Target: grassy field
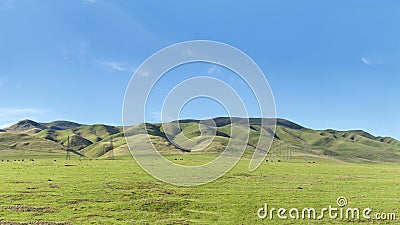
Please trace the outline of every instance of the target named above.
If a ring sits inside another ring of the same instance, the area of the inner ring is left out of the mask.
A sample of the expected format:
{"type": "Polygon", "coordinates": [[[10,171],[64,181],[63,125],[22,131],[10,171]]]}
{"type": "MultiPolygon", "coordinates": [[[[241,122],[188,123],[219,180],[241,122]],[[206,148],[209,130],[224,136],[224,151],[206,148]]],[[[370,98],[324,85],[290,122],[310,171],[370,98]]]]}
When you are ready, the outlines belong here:
{"type": "MultiPolygon", "coordinates": [[[[310,158],[308,163],[300,159],[278,162],[277,159],[270,159],[254,172],[248,172],[249,159],[242,159],[236,167],[223,177],[211,183],[195,187],[177,187],[160,182],[145,173],[132,158],[127,157],[114,160],[94,159],[93,160],[74,158],[68,161],[63,158],[45,157],[31,157],[35,160],[14,161],[10,158],[0,160],[0,224],[13,224],[8,222],[20,222],[15,224],[35,221],[74,224],[245,224],[390,224],[400,223],[400,176],[400,165],[388,163],[355,164],[310,158]],[[318,211],[330,205],[337,207],[336,200],[340,195],[348,198],[348,207],[359,208],[372,208],[371,218],[377,213],[396,213],[399,218],[393,221],[332,219],[326,218],[320,220],[304,219],[296,220],[292,219],[284,220],[277,218],[261,220],[257,216],[257,212],[266,202],[269,207],[290,209],[294,207],[300,209],[312,207],[318,211]]],[[[186,165],[193,165],[212,160],[211,156],[189,155],[170,155],[170,159],[186,165]]]]}

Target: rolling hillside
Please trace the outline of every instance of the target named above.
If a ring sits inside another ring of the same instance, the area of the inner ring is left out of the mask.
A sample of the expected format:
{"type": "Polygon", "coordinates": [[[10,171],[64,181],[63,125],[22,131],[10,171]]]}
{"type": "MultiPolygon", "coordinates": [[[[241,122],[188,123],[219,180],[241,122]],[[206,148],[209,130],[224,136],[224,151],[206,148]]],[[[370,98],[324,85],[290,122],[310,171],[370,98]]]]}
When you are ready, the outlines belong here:
{"type": "MultiPolygon", "coordinates": [[[[57,121],[49,123],[40,123],[30,120],[23,120],[5,129],[0,131],[0,157],[24,156],[29,155],[61,155],[65,154],[69,139],[70,148],[78,155],[89,157],[107,157],[110,150],[113,149],[116,156],[123,155],[130,155],[126,143],[122,127],[110,126],[101,124],[91,125],[85,125],[67,121],[57,121]]],[[[292,157],[314,157],[353,162],[372,162],[376,161],[393,162],[400,162],[400,141],[390,137],[376,137],[361,130],[340,131],[332,130],[313,130],[284,119],[278,119],[271,154],[275,157],[283,157],[287,155],[286,149],[291,149],[292,157]]],[[[244,119],[238,118],[226,118],[222,117],[206,121],[188,120],[175,121],[167,124],[141,124],[126,128],[127,133],[133,143],[141,149],[147,146],[143,144],[147,139],[148,134],[153,144],[163,154],[184,154],[217,153],[222,152],[231,139],[234,146],[239,139],[230,130],[235,129],[240,135],[250,131],[245,154],[251,155],[259,140],[261,130],[272,133],[272,129],[268,126],[273,120],[263,119],[267,126],[261,127],[261,118],[250,118],[250,130],[244,124],[244,119]]]]}

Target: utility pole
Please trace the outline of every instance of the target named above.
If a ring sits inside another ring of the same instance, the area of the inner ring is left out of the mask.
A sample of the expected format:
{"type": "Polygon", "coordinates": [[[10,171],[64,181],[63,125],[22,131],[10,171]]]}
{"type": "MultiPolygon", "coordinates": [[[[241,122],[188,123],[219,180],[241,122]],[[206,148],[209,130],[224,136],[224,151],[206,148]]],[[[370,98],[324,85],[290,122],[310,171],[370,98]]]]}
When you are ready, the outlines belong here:
{"type": "Polygon", "coordinates": [[[288,160],[289,156],[288,158],[289,147],[287,144],[286,149],[285,159],[288,160]]]}
{"type": "Polygon", "coordinates": [[[307,157],[307,145],[305,142],[304,147],[304,153],[305,161],[308,162],[307,157]]]}
{"type": "Polygon", "coordinates": [[[271,150],[269,151],[268,152],[269,156],[270,155],[272,161],[274,158],[274,143],[272,142],[271,150]]]}
{"type": "Polygon", "coordinates": [[[66,160],[70,160],[70,137],[68,134],[67,143],[66,156],[66,160]]]}
{"type": "Polygon", "coordinates": [[[114,149],[113,140],[111,137],[110,142],[110,149],[108,153],[108,159],[113,160],[114,160],[114,149]]]}

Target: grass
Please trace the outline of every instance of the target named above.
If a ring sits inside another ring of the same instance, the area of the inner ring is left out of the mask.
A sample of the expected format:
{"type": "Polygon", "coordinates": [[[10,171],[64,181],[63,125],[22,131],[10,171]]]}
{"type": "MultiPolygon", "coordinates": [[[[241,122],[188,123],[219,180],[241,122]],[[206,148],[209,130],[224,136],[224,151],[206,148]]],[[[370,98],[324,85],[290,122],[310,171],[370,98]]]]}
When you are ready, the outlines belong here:
{"type": "MultiPolygon", "coordinates": [[[[376,212],[394,212],[400,217],[399,205],[400,193],[400,164],[386,163],[352,164],[323,159],[309,158],[310,164],[299,158],[289,162],[270,159],[254,172],[248,172],[249,159],[243,158],[236,167],[223,177],[211,183],[195,187],[178,187],[163,183],[146,174],[130,157],[121,157],[116,160],[89,159],[81,160],[76,157],[67,162],[63,157],[38,157],[33,161],[0,161],[0,222],[27,222],[34,221],[61,222],[73,224],[205,224],[374,224],[400,223],[400,221],[382,221],[370,220],[354,221],[323,219],[322,221],[308,220],[285,220],[273,219],[259,220],[256,215],[257,210],[266,203],[272,207],[298,208],[313,207],[317,209],[336,205],[336,199],[340,196],[345,196],[349,201],[349,206],[362,208],[370,207],[376,212]]],[[[182,154],[165,156],[170,160],[185,165],[196,165],[213,160],[214,156],[206,155],[182,154]]]]}

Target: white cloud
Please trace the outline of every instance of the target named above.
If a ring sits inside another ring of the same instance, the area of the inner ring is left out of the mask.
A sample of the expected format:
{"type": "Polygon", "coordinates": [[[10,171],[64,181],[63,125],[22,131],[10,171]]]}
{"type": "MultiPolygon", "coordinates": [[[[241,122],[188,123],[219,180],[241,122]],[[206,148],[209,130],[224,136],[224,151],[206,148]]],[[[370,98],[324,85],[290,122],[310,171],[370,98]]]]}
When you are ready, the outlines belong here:
{"type": "Polygon", "coordinates": [[[109,63],[110,68],[111,67],[115,70],[119,71],[123,71],[128,70],[127,68],[123,67],[119,64],[114,62],[110,62],[112,63],[109,63]]]}
{"type": "Polygon", "coordinates": [[[362,57],[361,59],[364,64],[369,65],[380,65],[386,63],[385,61],[381,60],[371,59],[366,57],[362,57]]]}
{"type": "Polygon", "coordinates": [[[192,50],[190,49],[184,49],[182,52],[182,54],[190,56],[192,56],[196,53],[192,50]]]}
{"type": "Polygon", "coordinates": [[[120,71],[134,71],[134,68],[123,63],[113,62],[104,62],[104,66],[105,65],[113,69],[113,70],[120,71]]]}
{"type": "Polygon", "coordinates": [[[361,60],[362,60],[364,64],[369,65],[370,65],[368,60],[367,59],[363,57],[361,60]]]}
{"type": "Polygon", "coordinates": [[[83,2],[90,3],[96,3],[97,0],[82,0],[83,2]]]}
{"type": "Polygon", "coordinates": [[[10,10],[14,9],[14,0],[0,0],[0,10],[10,10]]]}
{"type": "Polygon", "coordinates": [[[112,61],[97,61],[97,63],[103,66],[105,66],[112,69],[112,70],[119,71],[132,71],[132,73],[135,69],[134,67],[129,65],[125,63],[118,62],[112,61]]]}
{"type": "Polygon", "coordinates": [[[25,114],[40,114],[45,112],[45,111],[40,109],[34,108],[0,108],[0,119],[3,119],[4,117],[20,115],[25,114]]]}
{"type": "Polygon", "coordinates": [[[44,110],[39,109],[35,108],[0,108],[0,128],[3,128],[8,126],[22,119],[31,118],[46,113],[46,111],[44,110]]]}
{"type": "Polygon", "coordinates": [[[138,72],[139,77],[140,76],[147,77],[151,75],[149,71],[145,70],[146,71],[138,72]]]}
{"type": "Polygon", "coordinates": [[[216,65],[211,65],[213,66],[210,66],[207,72],[208,72],[208,75],[219,75],[221,73],[221,69],[216,65]]]}
{"type": "Polygon", "coordinates": [[[84,41],[81,41],[77,43],[72,45],[65,46],[60,47],[61,54],[64,60],[74,60],[76,59],[83,63],[87,61],[87,53],[88,43],[84,41]]]}

